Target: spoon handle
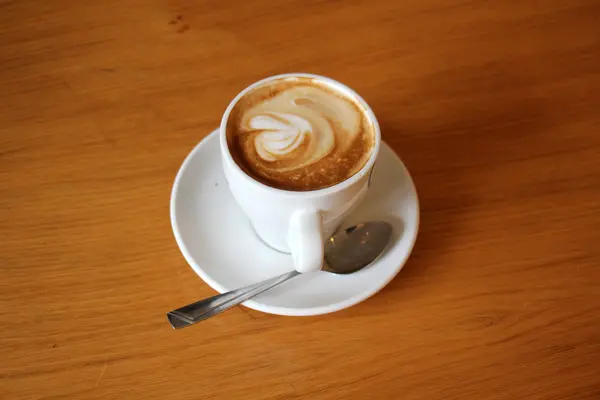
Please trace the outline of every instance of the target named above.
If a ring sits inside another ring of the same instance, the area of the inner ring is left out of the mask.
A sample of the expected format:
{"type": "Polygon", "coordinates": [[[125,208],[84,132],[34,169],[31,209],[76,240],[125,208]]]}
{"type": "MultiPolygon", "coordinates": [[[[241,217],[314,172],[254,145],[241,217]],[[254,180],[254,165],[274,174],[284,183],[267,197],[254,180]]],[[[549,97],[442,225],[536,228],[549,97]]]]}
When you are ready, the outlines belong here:
{"type": "Polygon", "coordinates": [[[190,304],[167,313],[167,317],[173,328],[178,329],[186,327],[207,319],[247,300],[300,274],[300,273],[294,270],[273,278],[238,289],[221,294],[190,304]]]}

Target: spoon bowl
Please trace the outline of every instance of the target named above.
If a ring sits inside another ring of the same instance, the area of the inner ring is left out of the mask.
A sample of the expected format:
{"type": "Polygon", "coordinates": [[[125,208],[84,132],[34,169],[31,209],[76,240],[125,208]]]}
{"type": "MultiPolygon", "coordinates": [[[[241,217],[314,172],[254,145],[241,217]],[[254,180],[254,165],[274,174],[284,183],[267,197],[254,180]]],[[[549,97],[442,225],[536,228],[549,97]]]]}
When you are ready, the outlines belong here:
{"type": "Polygon", "coordinates": [[[382,255],[392,236],[392,228],[391,224],[381,221],[372,221],[340,230],[328,239],[325,244],[325,260],[321,270],[337,274],[348,274],[356,272],[362,269],[373,262],[382,255]]]}

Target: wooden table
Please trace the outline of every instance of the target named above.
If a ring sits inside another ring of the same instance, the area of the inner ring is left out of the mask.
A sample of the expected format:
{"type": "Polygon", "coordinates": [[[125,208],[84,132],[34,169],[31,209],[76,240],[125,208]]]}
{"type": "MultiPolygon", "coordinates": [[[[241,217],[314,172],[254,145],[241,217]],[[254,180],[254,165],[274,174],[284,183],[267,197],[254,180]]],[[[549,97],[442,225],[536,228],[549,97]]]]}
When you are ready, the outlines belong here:
{"type": "Polygon", "coordinates": [[[0,316],[0,399],[27,399],[600,399],[600,3],[594,0],[496,1],[247,1],[51,1],[0,1],[0,316]],[[171,234],[168,207],[172,181],[187,152],[218,124],[227,103],[245,86],[268,75],[303,70],[330,76],[356,89],[372,106],[381,121],[384,138],[404,160],[415,179],[422,205],[422,227],[414,253],[398,277],[383,291],[362,304],[334,314],[301,318],[273,316],[240,307],[192,328],[174,332],[166,321],[164,311],[215,293],[187,266],[171,234]]]}

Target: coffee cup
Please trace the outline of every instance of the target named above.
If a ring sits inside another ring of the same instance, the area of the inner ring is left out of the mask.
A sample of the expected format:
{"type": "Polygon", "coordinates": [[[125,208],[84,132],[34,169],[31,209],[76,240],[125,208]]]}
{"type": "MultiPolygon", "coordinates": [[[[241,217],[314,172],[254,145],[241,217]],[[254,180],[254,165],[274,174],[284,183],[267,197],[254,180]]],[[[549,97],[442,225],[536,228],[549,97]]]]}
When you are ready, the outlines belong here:
{"type": "Polygon", "coordinates": [[[267,245],[280,252],[291,253],[295,267],[300,272],[316,271],[321,268],[324,255],[324,243],[365,196],[381,143],[380,129],[375,116],[366,102],[350,88],[330,78],[311,74],[293,73],[269,77],[247,87],[231,101],[222,118],[219,134],[223,168],[231,193],[249,220],[258,237],[267,245]]]}

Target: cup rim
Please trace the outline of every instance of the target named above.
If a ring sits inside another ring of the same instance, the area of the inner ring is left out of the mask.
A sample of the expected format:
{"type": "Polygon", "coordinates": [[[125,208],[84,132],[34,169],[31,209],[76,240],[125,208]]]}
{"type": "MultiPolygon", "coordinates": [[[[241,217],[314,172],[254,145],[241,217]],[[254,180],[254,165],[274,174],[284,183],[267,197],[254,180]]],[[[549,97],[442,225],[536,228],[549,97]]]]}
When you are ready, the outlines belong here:
{"type": "Polygon", "coordinates": [[[239,93],[236,96],[229,104],[222,117],[219,129],[219,135],[221,151],[222,156],[227,163],[238,172],[248,181],[255,186],[279,195],[299,197],[306,197],[323,196],[338,192],[350,186],[359,180],[373,168],[378,155],[381,142],[381,134],[379,124],[375,115],[366,101],[357,93],[349,87],[333,79],[320,75],[308,73],[286,73],[272,76],[262,79],[248,86],[239,93]],[[235,161],[232,156],[227,142],[226,131],[227,123],[232,110],[239,100],[250,91],[261,85],[275,80],[294,77],[303,78],[310,78],[322,81],[345,94],[350,96],[360,103],[373,126],[373,130],[375,142],[369,158],[360,170],[346,179],[334,185],[324,188],[314,190],[302,191],[296,191],[277,188],[267,185],[255,179],[244,171],[235,161]]]}

